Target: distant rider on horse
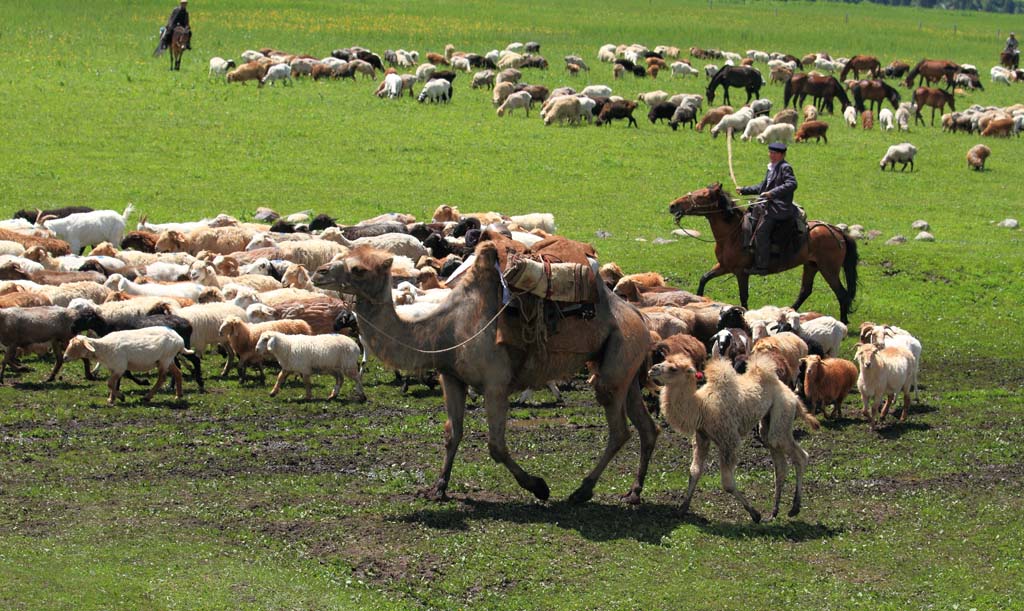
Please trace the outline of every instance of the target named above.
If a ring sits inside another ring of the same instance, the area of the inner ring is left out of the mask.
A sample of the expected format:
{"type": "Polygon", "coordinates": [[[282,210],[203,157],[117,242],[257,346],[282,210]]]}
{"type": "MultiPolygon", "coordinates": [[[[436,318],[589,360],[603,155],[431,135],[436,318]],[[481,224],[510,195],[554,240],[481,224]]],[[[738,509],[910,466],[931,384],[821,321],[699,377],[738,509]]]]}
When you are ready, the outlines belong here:
{"type": "Polygon", "coordinates": [[[1019,48],[1019,44],[1015,36],[1015,32],[1011,32],[1006,42],[1005,52],[1011,54],[1018,57],[1020,53],[1019,48]]]}
{"type": "MultiPolygon", "coordinates": [[[[180,0],[179,6],[175,7],[172,11],[165,26],[161,30],[161,37],[160,42],[153,56],[160,56],[170,45],[175,27],[180,26],[190,31],[189,18],[187,10],[187,0],[180,0]]],[[[191,46],[190,41],[185,48],[190,50],[191,46]]]]}
{"type": "MultiPolygon", "coordinates": [[[[748,273],[756,275],[769,274],[772,230],[779,224],[791,221],[797,214],[797,209],[793,202],[793,195],[798,186],[792,166],[785,159],[787,148],[785,144],[780,142],[772,142],[768,147],[770,160],[764,181],[756,185],[736,188],[740,195],[759,195],[761,199],[748,209],[753,224],[754,266],[748,273]]],[[[749,242],[745,247],[750,248],[749,242]]]]}

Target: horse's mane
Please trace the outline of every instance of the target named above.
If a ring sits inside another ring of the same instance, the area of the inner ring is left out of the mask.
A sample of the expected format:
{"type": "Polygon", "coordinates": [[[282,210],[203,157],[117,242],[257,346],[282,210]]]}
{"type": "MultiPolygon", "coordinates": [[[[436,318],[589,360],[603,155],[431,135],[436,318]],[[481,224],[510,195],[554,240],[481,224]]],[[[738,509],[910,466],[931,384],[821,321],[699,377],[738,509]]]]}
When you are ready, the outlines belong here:
{"type": "Polygon", "coordinates": [[[743,213],[736,205],[734,201],[719,184],[718,189],[718,205],[724,216],[725,220],[732,221],[738,217],[742,217],[743,213]]]}

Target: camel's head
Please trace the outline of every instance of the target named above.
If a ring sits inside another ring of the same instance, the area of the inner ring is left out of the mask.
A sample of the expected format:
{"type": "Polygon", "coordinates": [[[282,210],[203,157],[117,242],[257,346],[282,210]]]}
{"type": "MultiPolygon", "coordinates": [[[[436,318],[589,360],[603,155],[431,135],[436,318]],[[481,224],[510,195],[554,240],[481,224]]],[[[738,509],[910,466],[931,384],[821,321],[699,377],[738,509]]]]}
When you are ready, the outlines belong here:
{"type": "Polygon", "coordinates": [[[660,385],[678,384],[685,381],[695,386],[698,380],[703,379],[703,374],[696,369],[690,357],[683,354],[675,354],[667,357],[664,361],[653,366],[649,371],[648,375],[654,382],[660,385]]]}
{"type": "Polygon", "coordinates": [[[317,269],[312,278],[313,284],[319,288],[354,294],[360,298],[375,302],[385,299],[389,301],[391,284],[390,275],[393,256],[387,252],[367,247],[357,247],[339,260],[324,265],[317,269]]]}
{"type": "Polygon", "coordinates": [[[723,193],[721,183],[713,183],[707,187],[687,193],[670,203],[669,211],[677,221],[686,215],[698,215],[705,216],[719,211],[721,197],[729,197],[723,193]]]}

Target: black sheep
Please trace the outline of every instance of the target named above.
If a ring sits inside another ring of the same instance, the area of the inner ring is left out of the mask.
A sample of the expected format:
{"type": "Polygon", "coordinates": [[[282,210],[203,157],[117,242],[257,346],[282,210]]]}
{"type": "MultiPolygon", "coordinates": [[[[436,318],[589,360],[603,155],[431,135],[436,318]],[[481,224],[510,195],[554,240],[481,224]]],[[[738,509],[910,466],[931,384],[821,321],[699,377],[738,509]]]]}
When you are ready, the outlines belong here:
{"type": "Polygon", "coordinates": [[[23,209],[18,211],[13,215],[12,219],[23,219],[31,223],[35,223],[40,219],[46,217],[59,218],[63,218],[73,214],[91,212],[95,210],[91,207],[79,206],[70,206],[61,208],[47,210],[33,209],[23,209]]]}
{"type": "Polygon", "coordinates": [[[381,58],[376,54],[365,50],[361,50],[356,52],[356,58],[365,61],[370,64],[375,68],[383,72],[384,68],[381,58]]]}
{"type": "Polygon", "coordinates": [[[677,106],[668,101],[657,104],[648,111],[648,118],[653,125],[659,120],[667,120],[672,118],[677,110],[677,106]]]}
{"type": "Polygon", "coordinates": [[[337,227],[337,224],[333,218],[325,214],[318,214],[309,224],[309,231],[321,231],[329,227],[337,227]]]}

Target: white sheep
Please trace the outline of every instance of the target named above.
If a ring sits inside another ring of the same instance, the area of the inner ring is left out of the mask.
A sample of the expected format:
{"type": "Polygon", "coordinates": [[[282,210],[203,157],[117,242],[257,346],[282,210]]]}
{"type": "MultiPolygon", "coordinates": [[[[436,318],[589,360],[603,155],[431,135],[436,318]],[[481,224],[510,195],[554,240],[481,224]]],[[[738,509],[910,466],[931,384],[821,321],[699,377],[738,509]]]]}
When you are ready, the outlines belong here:
{"type": "Polygon", "coordinates": [[[780,123],[770,125],[755,139],[762,144],[769,142],[792,142],[795,132],[795,127],[788,123],[780,123]]]}
{"type": "Polygon", "coordinates": [[[318,62],[308,58],[297,57],[299,58],[293,58],[289,64],[291,69],[291,76],[311,76],[313,67],[318,62]]]}
{"type": "Polygon", "coordinates": [[[922,354],[922,343],[907,331],[899,327],[888,325],[875,325],[871,323],[861,323],[861,343],[872,342],[877,348],[894,347],[900,347],[905,348],[913,354],[915,360],[913,374],[913,383],[915,395],[915,400],[919,400],[918,389],[918,378],[920,370],[922,354]]]}
{"type": "Polygon", "coordinates": [[[507,112],[511,115],[511,111],[517,108],[524,108],[525,115],[529,117],[529,110],[532,105],[532,97],[529,92],[523,91],[511,93],[497,109],[496,112],[499,117],[503,116],[507,112]]]}
{"type": "Polygon", "coordinates": [[[260,81],[259,86],[261,87],[269,82],[272,86],[276,82],[281,81],[287,84],[291,84],[292,78],[291,79],[292,70],[291,66],[284,64],[277,64],[270,66],[265,75],[260,81]]]}
{"type": "Polygon", "coordinates": [[[724,130],[729,134],[729,127],[735,133],[742,133],[748,122],[754,118],[754,113],[752,109],[748,107],[744,107],[737,111],[722,118],[711,130],[712,137],[717,137],[718,133],[724,130]]]}
{"type": "Polygon", "coordinates": [[[849,127],[854,128],[857,126],[857,114],[855,108],[852,106],[847,106],[843,112],[844,121],[848,124],[849,127]]]}
{"type": "Polygon", "coordinates": [[[881,126],[884,131],[892,131],[894,128],[894,116],[892,110],[885,108],[879,112],[878,120],[881,126]]]}
{"type": "Polygon", "coordinates": [[[748,123],[742,134],[741,139],[743,141],[748,141],[758,136],[766,130],[772,123],[772,118],[767,116],[762,116],[755,118],[748,123]]]}
{"type": "Polygon", "coordinates": [[[589,85],[583,89],[580,93],[585,96],[593,98],[598,97],[608,97],[612,95],[612,89],[605,85],[589,85]]]}
{"type": "Polygon", "coordinates": [[[821,316],[801,323],[799,312],[791,312],[786,315],[786,319],[797,335],[806,341],[815,341],[821,346],[826,356],[838,358],[842,341],[847,335],[847,326],[841,322],[830,316],[821,316]]]}
{"type": "Polygon", "coordinates": [[[581,118],[581,110],[579,99],[574,96],[562,96],[556,100],[547,110],[544,114],[543,121],[545,125],[549,125],[555,122],[561,123],[567,120],[573,125],[578,125],[581,118]]]}
{"type": "Polygon", "coordinates": [[[755,117],[766,115],[771,112],[772,105],[772,101],[766,98],[753,100],[750,105],[755,117]]]}
{"type": "Polygon", "coordinates": [[[134,209],[133,205],[129,203],[121,214],[111,210],[100,210],[89,212],[72,214],[62,218],[45,220],[41,223],[46,229],[53,231],[57,238],[68,242],[72,253],[78,253],[86,246],[98,244],[103,241],[119,244],[123,237],[126,222],[134,209]]]}
{"type": "Polygon", "coordinates": [[[1014,73],[1007,69],[1001,66],[993,66],[990,70],[991,82],[1000,82],[1009,86],[1013,78],[1014,73]]]}
{"type": "Polygon", "coordinates": [[[671,94],[662,90],[657,90],[651,92],[641,93],[637,95],[637,100],[642,102],[650,108],[652,108],[663,102],[667,101],[671,94]]]}
{"type": "Polygon", "coordinates": [[[471,66],[468,58],[459,56],[451,58],[451,66],[453,70],[459,70],[467,73],[471,70],[471,66]]]}
{"type": "Polygon", "coordinates": [[[884,170],[887,164],[891,164],[892,170],[895,171],[895,164],[898,162],[902,163],[901,171],[904,171],[909,163],[912,172],[914,169],[914,159],[917,153],[917,148],[909,142],[902,143],[890,146],[880,162],[880,169],[884,170]]]}
{"type": "Polygon", "coordinates": [[[179,298],[186,298],[196,301],[207,287],[201,284],[186,282],[179,282],[171,284],[156,284],[152,283],[138,284],[125,278],[119,274],[114,274],[108,278],[108,282],[117,277],[116,290],[133,295],[179,298]]]}
{"type": "Polygon", "coordinates": [[[402,79],[400,75],[393,73],[385,75],[383,94],[390,99],[395,99],[400,97],[402,90],[402,79]]]}
{"type": "Polygon", "coordinates": [[[909,126],[911,118],[917,112],[917,104],[910,102],[902,102],[895,113],[895,120],[899,131],[905,131],[909,132],[909,126]]]}
{"type": "Polygon", "coordinates": [[[266,57],[265,55],[257,51],[253,50],[247,50],[241,53],[241,58],[246,62],[257,61],[266,57]]]}
{"type": "Polygon", "coordinates": [[[177,333],[166,327],[152,327],[134,330],[113,332],[101,338],[89,338],[81,335],[71,339],[64,353],[64,360],[94,359],[112,372],[108,384],[109,391],[108,404],[113,404],[118,397],[125,399],[119,388],[120,378],[128,371],[146,371],[157,366],[159,373],[157,381],[145,396],[145,401],[149,402],[164,382],[169,370],[173,378],[176,398],[182,398],[182,374],[173,361],[177,355],[192,355],[193,351],[185,349],[184,341],[177,333]]]}
{"type": "Polygon", "coordinates": [[[510,224],[518,227],[520,231],[527,232],[535,229],[539,229],[552,234],[556,232],[554,215],[550,213],[530,213],[522,215],[513,215],[509,217],[510,224]]]}
{"type": "Polygon", "coordinates": [[[418,97],[418,101],[421,103],[427,100],[431,102],[443,102],[447,103],[450,99],[451,95],[451,83],[444,79],[430,79],[423,87],[418,97]]]}
{"type": "Polygon", "coordinates": [[[677,61],[670,64],[671,73],[673,77],[679,76],[684,78],[687,76],[695,76],[699,74],[699,71],[694,68],[690,65],[681,61],[677,61]]]}
{"type": "Polygon", "coordinates": [[[424,63],[417,67],[415,74],[417,80],[424,82],[428,81],[437,69],[434,64],[424,63]]]}
{"type": "Polygon", "coordinates": [[[209,60],[209,76],[223,77],[227,74],[228,70],[235,68],[237,64],[232,60],[226,60],[220,57],[214,57],[209,60]]]}
{"type": "Polygon", "coordinates": [[[495,73],[491,70],[484,70],[474,74],[472,78],[471,87],[475,89],[484,87],[493,88],[495,81],[495,73]]]}
{"type": "Polygon", "coordinates": [[[706,64],[704,67],[704,71],[707,79],[712,79],[719,72],[720,68],[717,64],[706,64]]]}
{"type": "Polygon", "coordinates": [[[276,382],[269,396],[276,396],[289,373],[302,376],[305,386],[305,400],[312,400],[310,377],[314,373],[331,373],[337,382],[327,400],[334,399],[338,394],[343,382],[343,377],[348,377],[355,382],[357,399],[364,402],[366,398],[362,384],[359,360],[360,354],[359,346],[352,338],[342,335],[319,335],[315,336],[291,335],[268,330],[261,335],[255,349],[260,354],[271,353],[282,368],[276,382]]]}
{"type": "Polygon", "coordinates": [[[884,419],[895,400],[895,394],[902,391],[904,398],[904,403],[900,421],[905,421],[910,401],[910,392],[916,368],[916,362],[913,354],[905,348],[895,347],[879,348],[873,344],[860,344],[857,348],[855,359],[861,368],[857,383],[858,390],[861,395],[863,405],[862,412],[873,428],[876,424],[875,416],[884,399],[885,403],[881,410],[880,419],[884,419]]]}

